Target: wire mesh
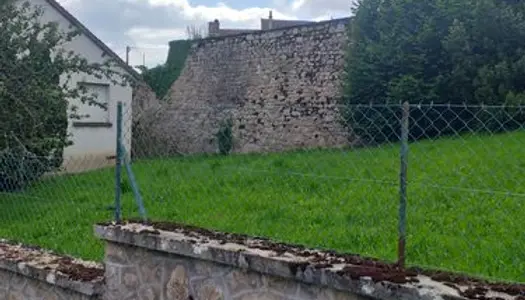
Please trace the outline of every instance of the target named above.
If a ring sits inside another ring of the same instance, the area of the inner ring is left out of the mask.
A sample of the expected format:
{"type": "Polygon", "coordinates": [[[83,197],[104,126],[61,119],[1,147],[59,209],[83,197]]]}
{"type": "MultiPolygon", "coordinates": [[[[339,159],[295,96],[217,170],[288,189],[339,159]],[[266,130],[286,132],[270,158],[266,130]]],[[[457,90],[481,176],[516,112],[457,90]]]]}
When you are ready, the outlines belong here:
{"type": "MultiPolygon", "coordinates": [[[[105,85],[92,76],[93,84],[76,89],[62,83],[60,68],[48,61],[44,64],[33,56],[20,55],[7,46],[7,40],[0,39],[0,198],[0,237],[32,244],[88,259],[102,259],[102,243],[93,236],[92,224],[115,218],[115,184],[121,196],[119,208],[123,218],[138,218],[142,215],[136,202],[138,190],[150,219],[173,221],[226,231],[268,237],[280,241],[361,254],[393,261],[398,259],[398,239],[401,226],[406,230],[406,264],[428,266],[502,279],[525,281],[521,218],[525,193],[524,175],[525,106],[418,104],[409,99],[407,142],[406,207],[400,206],[402,155],[401,131],[403,111],[402,104],[343,105],[308,103],[269,103],[203,104],[160,103],[145,110],[136,110],[129,101],[123,104],[123,123],[115,124],[117,98],[95,106],[78,103],[81,115],[87,111],[95,116],[84,123],[79,116],[71,118],[66,100],[80,92],[98,91],[103,97],[105,85]],[[115,179],[117,125],[122,125],[124,165],[120,180],[115,179]],[[398,218],[406,214],[406,224],[398,218]]],[[[75,71],[86,66],[83,60],[72,60],[75,71]]]]}
{"type": "MultiPolygon", "coordinates": [[[[141,185],[150,218],[187,223],[227,231],[269,237],[282,241],[332,249],[397,261],[398,225],[406,226],[406,264],[464,272],[480,276],[523,281],[524,258],[520,250],[523,243],[516,239],[522,232],[519,220],[524,196],[522,152],[525,112],[522,106],[450,105],[446,104],[409,104],[406,224],[398,224],[400,193],[402,104],[333,106],[341,118],[323,132],[346,139],[331,138],[329,144],[318,132],[330,122],[301,120],[312,107],[302,106],[296,119],[286,120],[286,105],[259,105],[258,110],[267,117],[262,121],[245,119],[251,108],[223,106],[177,108],[175,112],[164,107],[144,117],[152,122],[138,120],[127,134],[132,136],[133,168],[141,185]],[[177,122],[172,128],[166,120],[177,122]],[[157,127],[153,124],[163,124],[166,128],[157,127]]],[[[136,209],[131,206],[128,215],[138,217],[136,209]]]]}
{"type": "MultiPolygon", "coordinates": [[[[242,119],[246,112],[234,107],[177,109],[175,114],[165,105],[140,114],[132,113],[129,106],[124,110],[123,135],[125,152],[129,154],[130,166],[151,219],[173,221],[226,231],[268,237],[281,241],[337,250],[395,261],[397,257],[400,188],[401,122],[403,108],[401,104],[345,106],[332,107],[341,117],[330,125],[331,143],[316,133],[327,124],[323,120],[308,124],[300,120],[284,120],[282,115],[269,115],[264,123],[242,119]],[[165,120],[184,118],[188,123],[180,125],[180,131],[163,128],[165,120]],[[315,138],[302,146],[301,139],[315,138]]],[[[522,281],[525,257],[520,254],[522,243],[517,239],[523,232],[519,221],[525,192],[523,181],[523,151],[525,111],[522,106],[467,106],[411,104],[409,108],[406,225],[406,264],[465,272],[480,276],[522,281]]],[[[114,218],[115,173],[112,159],[107,166],[95,165],[96,159],[87,155],[74,162],[65,160],[62,165],[76,165],[75,171],[54,172],[38,178],[25,178],[32,183],[23,189],[12,191],[6,188],[6,177],[2,178],[0,236],[41,245],[89,258],[101,258],[101,246],[92,236],[92,223],[114,218]]],[[[31,161],[38,158],[28,150],[4,148],[1,161],[2,175],[22,167],[32,167],[31,161]]],[[[129,175],[123,169],[120,187],[122,195],[122,217],[140,218],[129,175]]],[[[282,106],[262,106],[259,111],[284,111],[282,106]]]]}

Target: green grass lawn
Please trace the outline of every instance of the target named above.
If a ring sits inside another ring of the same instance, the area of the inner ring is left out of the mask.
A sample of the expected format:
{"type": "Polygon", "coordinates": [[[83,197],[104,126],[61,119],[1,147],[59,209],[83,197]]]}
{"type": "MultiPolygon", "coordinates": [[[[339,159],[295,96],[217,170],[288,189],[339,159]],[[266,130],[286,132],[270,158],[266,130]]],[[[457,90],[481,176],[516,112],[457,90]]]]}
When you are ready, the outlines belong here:
{"type": "MultiPolygon", "coordinates": [[[[395,260],[397,243],[399,148],[396,144],[385,147],[350,151],[312,151],[259,155],[235,155],[227,157],[191,157],[135,162],[133,168],[141,189],[150,218],[177,221],[225,231],[272,237],[277,240],[395,260]]],[[[525,132],[496,136],[473,136],[415,143],[410,145],[409,174],[407,263],[470,273],[487,277],[525,282],[525,171],[525,132]]],[[[26,242],[89,259],[101,260],[103,253],[102,243],[93,237],[92,224],[112,218],[113,212],[107,208],[113,202],[114,192],[113,168],[80,175],[49,178],[20,194],[0,194],[0,237],[26,242]]],[[[123,197],[125,218],[138,216],[131,190],[126,183],[123,197]]]]}

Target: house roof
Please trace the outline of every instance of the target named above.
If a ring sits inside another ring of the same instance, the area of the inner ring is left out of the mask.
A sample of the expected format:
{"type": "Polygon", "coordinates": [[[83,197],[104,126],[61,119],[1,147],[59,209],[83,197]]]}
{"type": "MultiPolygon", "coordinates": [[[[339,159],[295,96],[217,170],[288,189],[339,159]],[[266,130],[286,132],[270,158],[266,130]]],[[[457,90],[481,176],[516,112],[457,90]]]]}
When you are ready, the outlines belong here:
{"type": "Polygon", "coordinates": [[[140,74],[125,62],[112,50],[85,26],[67,10],[55,0],[45,0],[70,22],[75,26],[86,36],[91,40],[107,54],[113,58],[131,75],[136,79],[140,79],[141,78],[140,74]]]}

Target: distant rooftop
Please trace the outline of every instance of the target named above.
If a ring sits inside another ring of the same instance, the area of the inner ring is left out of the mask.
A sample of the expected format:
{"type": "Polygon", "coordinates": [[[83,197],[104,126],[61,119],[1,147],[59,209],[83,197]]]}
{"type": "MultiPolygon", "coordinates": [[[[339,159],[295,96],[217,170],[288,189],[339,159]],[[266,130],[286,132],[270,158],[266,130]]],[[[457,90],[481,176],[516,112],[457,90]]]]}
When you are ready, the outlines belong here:
{"type": "Polygon", "coordinates": [[[261,18],[261,25],[260,29],[226,29],[220,28],[220,22],[216,19],[212,22],[208,22],[208,33],[210,37],[228,36],[237,34],[255,32],[283,28],[296,26],[301,25],[305,25],[315,23],[314,21],[300,20],[285,20],[273,19],[272,12],[270,10],[268,18],[261,18]]]}

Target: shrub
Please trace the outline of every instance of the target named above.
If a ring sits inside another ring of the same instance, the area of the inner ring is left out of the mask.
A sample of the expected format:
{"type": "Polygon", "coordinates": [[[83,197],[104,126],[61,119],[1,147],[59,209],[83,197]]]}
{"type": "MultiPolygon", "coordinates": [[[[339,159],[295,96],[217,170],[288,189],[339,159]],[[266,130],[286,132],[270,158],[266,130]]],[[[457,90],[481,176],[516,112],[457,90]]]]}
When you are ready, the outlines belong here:
{"type": "Polygon", "coordinates": [[[231,119],[227,119],[223,121],[221,121],[219,129],[216,135],[218,143],[218,149],[220,154],[225,155],[229,154],[232,151],[233,147],[233,136],[232,129],[233,125],[231,119]]]}
{"type": "Polygon", "coordinates": [[[47,171],[52,169],[53,162],[49,159],[44,159],[24,149],[18,148],[8,148],[0,152],[0,192],[13,192],[21,190],[42,176],[47,171]]]}
{"type": "Polygon", "coordinates": [[[83,104],[94,105],[106,110],[104,105],[97,100],[97,96],[88,94],[85,88],[71,82],[72,74],[79,73],[93,76],[100,79],[105,78],[116,84],[127,85],[129,76],[115,71],[113,60],[109,59],[103,63],[91,63],[76,53],[66,51],[62,46],[71,41],[80,33],[76,30],[64,32],[59,29],[58,23],[41,21],[44,12],[41,7],[31,5],[28,1],[2,0],[0,4],[0,108],[0,173],[0,192],[17,190],[26,186],[46,172],[54,170],[61,165],[63,149],[72,144],[67,132],[68,118],[81,119],[85,116],[78,114],[78,107],[69,108],[70,99],[77,99],[83,104]],[[61,83],[60,76],[64,78],[61,83]]]}
{"type": "Polygon", "coordinates": [[[411,108],[410,129],[412,139],[432,138],[455,133],[478,131],[496,132],[512,130],[523,126],[525,120],[523,111],[516,111],[511,108],[487,108],[487,106],[525,106],[525,43],[525,4],[521,1],[474,0],[458,1],[452,0],[426,1],[400,0],[396,1],[360,0],[348,31],[348,45],[344,101],[344,120],[351,130],[362,133],[364,140],[374,143],[398,140],[399,131],[400,103],[407,101],[411,104],[422,104],[420,108],[411,108]]]}

